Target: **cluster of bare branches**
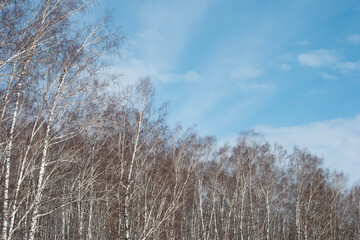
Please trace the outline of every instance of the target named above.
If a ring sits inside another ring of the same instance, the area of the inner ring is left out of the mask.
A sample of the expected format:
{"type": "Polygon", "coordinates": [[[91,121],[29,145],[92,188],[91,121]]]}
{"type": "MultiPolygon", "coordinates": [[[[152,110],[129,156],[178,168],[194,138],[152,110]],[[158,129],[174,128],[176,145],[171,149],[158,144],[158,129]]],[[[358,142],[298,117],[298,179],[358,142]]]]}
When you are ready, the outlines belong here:
{"type": "MultiPolygon", "coordinates": [[[[356,185],[350,189],[346,187],[347,182],[342,173],[330,172],[321,166],[322,160],[305,149],[295,148],[292,153],[288,153],[279,145],[271,145],[258,136],[250,135],[244,135],[238,139],[237,145],[231,147],[226,146],[217,150],[210,162],[202,162],[200,170],[197,174],[195,194],[199,194],[195,198],[186,215],[192,214],[194,229],[189,228],[186,239],[313,239],[359,239],[359,186],[356,185]]],[[[184,236],[183,232],[178,236],[184,236]]]]}
{"type": "Polygon", "coordinates": [[[122,41],[116,32],[109,32],[104,19],[95,25],[79,26],[79,20],[93,2],[82,0],[1,0],[0,5],[0,216],[1,239],[212,239],[360,239],[360,186],[356,185],[349,189],[345,177],[340,173],[331,173],[321,165],[321,159],[304,150],[296,148],[289,154],[279,145],[271,145],[253,132],[240,136],[236,145],[217,147],[214,137],[201,137],[193,130],[182,130],[181,125],[172,130],[166,122],[166,106],[158,106],[155,102],[154,88],[149,78],[142,79],[132,86],[125,87],[116,92],[107,88],[114,78],[106,74],[103,57],[114,52],[122,41]]]}

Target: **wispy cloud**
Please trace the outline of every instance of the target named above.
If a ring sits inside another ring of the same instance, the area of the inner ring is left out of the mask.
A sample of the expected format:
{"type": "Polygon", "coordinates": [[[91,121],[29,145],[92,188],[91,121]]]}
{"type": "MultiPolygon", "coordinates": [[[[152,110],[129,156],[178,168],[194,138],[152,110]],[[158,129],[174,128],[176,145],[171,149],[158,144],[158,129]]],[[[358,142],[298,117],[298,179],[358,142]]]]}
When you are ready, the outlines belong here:
{"type": "Polygon", "coordinates": [[[344,72],[360,72],[360,61],[356,62],[344,61],[346,62],[340,62],[337,66],[337,68],[344,72]]]}
{"type": "Polygon", "coordinates": [[[195,3],[189,0],[184,0],[180,5],[175,1],[160,1],[150,2],[146,1],[139,3],[137,10],[139,26],[136,32],[129,36],[131,45],[129,50],[115,71],[123,74],[125,80],[133,81],[141,77],[150,75],[153,80],[165,82],[172,81],[195,81],[199,79],[200,75],[190,67],[184,68],[179,68],[177,63],[183,56],[184,50],[193,35],[192,33],[196,30],[197,22],[201,20],[211,2],[210,1],[200,0],[195,3]]]}
{"type": "MultiPolygon", "coordinates": [[[[332,71],[336,71],[339,74],[351,76],[349,75],[360,73],[360,61],[347,61],[342,57],[337,54],[334,50],[327,50],[321,49],[319,50],[315,50],[299,54],[298,53],[297,59],[300,64],[308,67],[317,68],[321,68],[328,69],[332,71]]],[[[318,74],[325,79],[333,79],[337,78],[335,75],[322,72],[318,74]]]]}
{"type": "Polygon", "coordinates": [[[306,40],[303,40],[299,42],[299,45],[302,46],[306,46],[310,44],[310,42],[306,40]]]}
{"type": "Polygon", "coordinates": [[[272,83],[268,82],[265,82],[256,80],[256,78],[263,76],[264,72],[263,70],[256,66],[252,64],[247,64],[236,68],[230,73],[230,77],[231,79],[240,80],[236,82],[236,84],[242,91],[246,92],[254,90],[261,90],[272,89],[273,87],[272,83]]]}
{"type": "Polygon", "coordinates": [[[295,55],[292,53],[288,52],[288,53],[283,54],[275,58],[278,63],[277,62],[276,66],[284,71],[289,71],[293,68],[292,66],[294,62],[295,60],[296,62],[296,55],[295,55]]]}
{"type": "Polygon", "coordinates": [[[357,45],[360,44],[360,34],[349,34],[346,39],[346,40],[348,43],[357,45]]]}
{"type": "Polygon", "coordinates": [[[360,165],[360,114],[356,116],[357,117],[344,119],[342,118],[319,122],[316,122],[305,125],[286,127],[258,126],[254,128],[265,134],[266,139],[272,142],[278,142],[291,151],[294,145],[307,148],[314,153],[325,158],[324,166],[334,169],[342,169],[345,173],[349,175],[351,181],[355,181],[359,179],[360,165]]]}
{"type": "Polygon", "coordinates": [[[263,76],[263,71],[259,68],[253,65],[249,64],[238,67],[230,73],[230,78],[235,79],[246,79],[260,77],[262,74],[263,76]]]}
{"type": "Polygon", "coordinates": [[[329,50],[320,49],[320,50],[309,51],[309,52],[299,54],[297,57],[298,61],[303,65],[315,68],[326,67],[338,62],[339,60],[335,53],[335,51],[329,50]]]}
{"type": "Polygon", "coordinates": [[[320,73],[321,77],[325,79],[336,79],[338,78],[334,75],[323,72],[324,73],[320,73]]]}
{"type": "Polygon", "coordinates": [[[128,59],[126,63],[120,65],[120,66],[112,68],[113,72],[123,75],[122,76],[122,80],[129,83],[143,77],[148,76],[159,81],[164,82],[195,81],[200,80],[201,76],[197,71],[191,70],[184,72],[178,72],[172,71],[169,65],[157,63],[149,63],[139,59],[133,58],[132,59],[128,59]]]}

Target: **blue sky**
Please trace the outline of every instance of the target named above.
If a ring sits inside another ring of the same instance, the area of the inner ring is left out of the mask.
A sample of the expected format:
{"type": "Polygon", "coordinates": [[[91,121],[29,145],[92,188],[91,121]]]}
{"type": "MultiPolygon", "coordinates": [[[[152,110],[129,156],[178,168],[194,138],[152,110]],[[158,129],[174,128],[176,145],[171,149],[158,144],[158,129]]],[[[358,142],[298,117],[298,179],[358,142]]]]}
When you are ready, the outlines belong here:
{"type": "Polygon", "coordinates": [[[115,25],[120,26],[123,33],[129,39],[122,48],[122,59],[114,62],[113,70],[123,75],[123,82],[130,83],[141,77],[150,76],[156,85],[158,101],[168,101],[170,114],[168,118],[170,124],[181,123],[186,127],[195,126],[201,135],[215,135],[220,142],[232,141],[244,130],[253,128],[263,132],[267,140],[281,143],[291,150],[293,144],[309,148],[312,152],[325,157],[325,166],[334,169],[342,169],[352,181],[360,179],[360,86],[360,2],[352,0],[343,1],[337,0],[279,0],[269,1],[247,0],[242,1],[198,0],[167,1],[163,0],[114,1],[104,0],[99,9],[108,8],[112,14],[115,25]]]}

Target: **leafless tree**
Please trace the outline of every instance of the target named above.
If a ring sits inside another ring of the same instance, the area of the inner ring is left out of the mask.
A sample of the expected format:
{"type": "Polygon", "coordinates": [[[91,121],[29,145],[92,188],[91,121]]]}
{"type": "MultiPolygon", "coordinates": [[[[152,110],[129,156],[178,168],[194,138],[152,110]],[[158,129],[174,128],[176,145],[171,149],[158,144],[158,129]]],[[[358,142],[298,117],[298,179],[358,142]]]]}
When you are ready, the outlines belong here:
{"type": "Polygon", "coordinates": [[[167,106],[156,103],[154,86],[149,77],[144,77],[133,84],[115,91],[111,84],[115,78],[107,73],[103,60],[110,51],[117,50],[121,40],[116,31],[107,30],[107,18],[94,25],[77,23],[93,2],[80,0],[0,0],[0,157],[1,169],[0,184],[1,239],[174,239],[299,239],[358,239],[360,235],[360,189],[358,183],[349,189],[344,174],[330,171],[322,166],[322,159],[304,149],[296,148],[289,154],[279,145],[266,142],[260,134],[250,131],[240,136],[236,143],[217,147],[214,137],[200,137],[194,129],[183,130],[180,125],[173,128],[166,122],[167,106]]]}

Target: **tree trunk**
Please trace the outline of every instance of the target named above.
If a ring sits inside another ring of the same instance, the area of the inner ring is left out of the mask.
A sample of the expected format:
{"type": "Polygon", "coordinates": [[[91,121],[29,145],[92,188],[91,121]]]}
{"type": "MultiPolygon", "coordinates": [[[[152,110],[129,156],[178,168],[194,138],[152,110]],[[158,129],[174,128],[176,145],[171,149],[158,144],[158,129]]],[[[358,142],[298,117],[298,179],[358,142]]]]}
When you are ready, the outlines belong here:
{"type": "Polygon", "coordinates": [[[20,79],[17,85],[17,91],[15,108],[13,114],[12,121],[10,129],[8,144],[7,144],[5,152],[5,175],[4,190],[3,211],[2,233],[2,240],[7,240],[8,227],[9,213],[9,197],[10,177],[11,159],[13,140],[14,142],[14,132],[19,110],[20,101],[20,97],[22,85],[21,81],[20,79]]]}

